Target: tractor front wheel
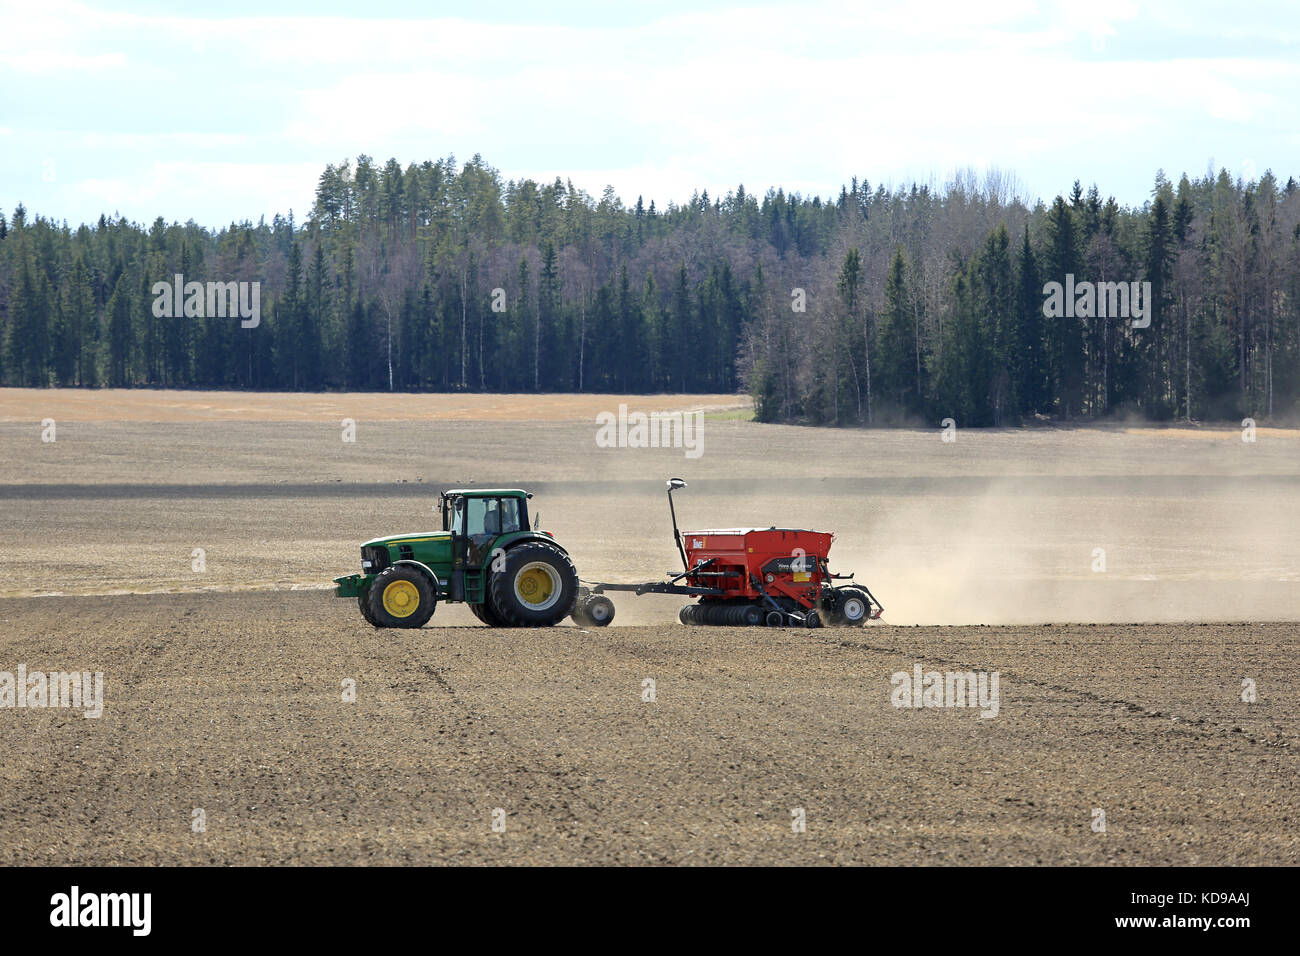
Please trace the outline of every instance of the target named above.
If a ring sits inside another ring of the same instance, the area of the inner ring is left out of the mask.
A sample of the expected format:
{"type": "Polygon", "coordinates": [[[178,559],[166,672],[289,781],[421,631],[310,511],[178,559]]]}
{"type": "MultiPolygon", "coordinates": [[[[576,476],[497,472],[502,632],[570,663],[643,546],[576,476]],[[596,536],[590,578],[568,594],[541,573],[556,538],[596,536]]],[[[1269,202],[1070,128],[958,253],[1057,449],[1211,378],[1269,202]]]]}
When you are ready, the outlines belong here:
{"type": "Polygon", "coordinates": [[[399,564],[386,569],[374,579],[368,591],[370,613],[380,627],[418,628],[424,625],[434,613],[436,594],[427,576],[415,567],[399,564]]]}
{"type": "Polygon", "coordinates": [[[502,621],[504,626],[527,627],[553,626],[571,614],[578,593],[578,579],[576,570],[568,555],[558,548],[542,542],[531,542],[514,547],[506,552],[504,569],[493,574],[488,587],[491,612],[502,621]]]}
{"type": "Polygon", "coordinates": [[[371,613],[369,602],[369,591],[362,591],[358,597],[358,603],[360,611],[365,621],[372,626],[378,628],[383,626],[371,613]]]}

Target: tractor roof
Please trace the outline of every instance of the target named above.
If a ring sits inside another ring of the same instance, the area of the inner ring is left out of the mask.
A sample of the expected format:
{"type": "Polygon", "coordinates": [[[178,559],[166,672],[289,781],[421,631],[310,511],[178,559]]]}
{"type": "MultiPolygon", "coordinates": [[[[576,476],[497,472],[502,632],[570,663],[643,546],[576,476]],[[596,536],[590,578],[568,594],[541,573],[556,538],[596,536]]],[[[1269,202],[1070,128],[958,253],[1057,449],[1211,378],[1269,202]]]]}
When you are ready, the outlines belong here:
{"type": "Polygon", "coordinates": [[[482,488],[464,488],[462,489],[449,489],[442,493],[446,496],[489,497],[531,497],[530,493],[520,489],[482,488]]]}

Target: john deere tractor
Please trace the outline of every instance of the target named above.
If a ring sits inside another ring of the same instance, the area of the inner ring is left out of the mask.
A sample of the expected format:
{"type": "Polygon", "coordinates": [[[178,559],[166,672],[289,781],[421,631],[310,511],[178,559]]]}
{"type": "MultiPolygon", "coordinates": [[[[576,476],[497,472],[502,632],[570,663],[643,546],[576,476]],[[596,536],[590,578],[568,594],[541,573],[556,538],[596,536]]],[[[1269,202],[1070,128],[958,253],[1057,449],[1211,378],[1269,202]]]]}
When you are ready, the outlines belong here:
{"type": "Polygon", "coordinates": [[[361,573],[335,578],[337,596],[355,598],[366,621],[376,627],[418,628],[429,620],[438,602],[466,602],[481,621],[494,627],[534,627],[554,625],[573,612],[579,590],[577,571],[566,550],[547,532],[530,528],[528,509],[529,493],[518,489],[455,489],[444,492],[434,510],[442,513],[442,530],[372,539],[361,546],[361,573]]]}

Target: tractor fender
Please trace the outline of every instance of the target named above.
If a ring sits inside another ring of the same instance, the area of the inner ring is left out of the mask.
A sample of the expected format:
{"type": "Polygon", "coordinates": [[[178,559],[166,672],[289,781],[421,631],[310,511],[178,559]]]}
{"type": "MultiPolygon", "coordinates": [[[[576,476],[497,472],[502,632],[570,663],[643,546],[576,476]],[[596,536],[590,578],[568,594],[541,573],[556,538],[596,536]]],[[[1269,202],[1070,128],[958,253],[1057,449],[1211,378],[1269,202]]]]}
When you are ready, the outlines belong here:
{"type": "Polygon", "coordinates": [[[507,543],[502,546],[503,550],[508,551],[521,544],[537,542],[541,542],[550,545],[568,556],[568,552],[553,536],[537,531],[520,532],[517,537],[513,537],[507,543]]]}
{"type": "Polygon", "coordinates": [[[411,559],[401,559],[392,563],[393,567],[404,565],[412,566],[420,570],[429,580],[434,590],[435,598],[441,595],[441,583],[436,575],[428,566],[421,562],[411,559]]]}
{"type": "Polygon", "coordinates": [[[553,536],[540,532],[530,530],[512,533],[507,541],[501,543],[499,538],[496,546],[484,555],[481,569],[486,573],[490,573],[493,569],[494,557],[499,549],[503,556],[520,545],[542,542],[559,551],[569,558],[569,553],[553,536]]]}

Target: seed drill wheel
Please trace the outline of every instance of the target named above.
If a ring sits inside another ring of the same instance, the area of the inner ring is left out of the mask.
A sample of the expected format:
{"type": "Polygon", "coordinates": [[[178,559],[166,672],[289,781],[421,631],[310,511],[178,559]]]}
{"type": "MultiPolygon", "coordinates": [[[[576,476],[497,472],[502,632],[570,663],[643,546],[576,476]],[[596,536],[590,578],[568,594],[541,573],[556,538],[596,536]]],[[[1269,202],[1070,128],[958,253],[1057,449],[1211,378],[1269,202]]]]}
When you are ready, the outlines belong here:
{"type": "Polygon", "coordinates": [[[553,626],[571,613],[578,591],[577,571],[569,557],[557,547],[543,542],[529,542],[515,547],[506,552],[504,569],[493,573],[488,587],[490,608],[493,615],[502,621],[503,626],[526,627],[553,626]]]}
{"type": "Polygon", "coordinates": [[[870,612],[870,603],[864,594],[855,588],[842,588],[840,592],[840,599],[838,603],[838,619],[836,623],[842,626],[860,626],[868,620],[870,612]]]}
{"type": "Polygon", "coordinates": [[[572,615],[575,622],[582,626],[589,627],[601,627],[608,626],[613,620],[615,613],[615,609],[611,600],[607,596],[594,594],[579,599],[574,608],[572,615]]]}
{"type": "Polygon", "coordinates": [[[418,628],[428,621],[435,609],[436,595],[430,582],[423,572],[411,566],[395,565],[386,569],[375,578],[368,591],[369,616],[382,627],[418,628]]]}

